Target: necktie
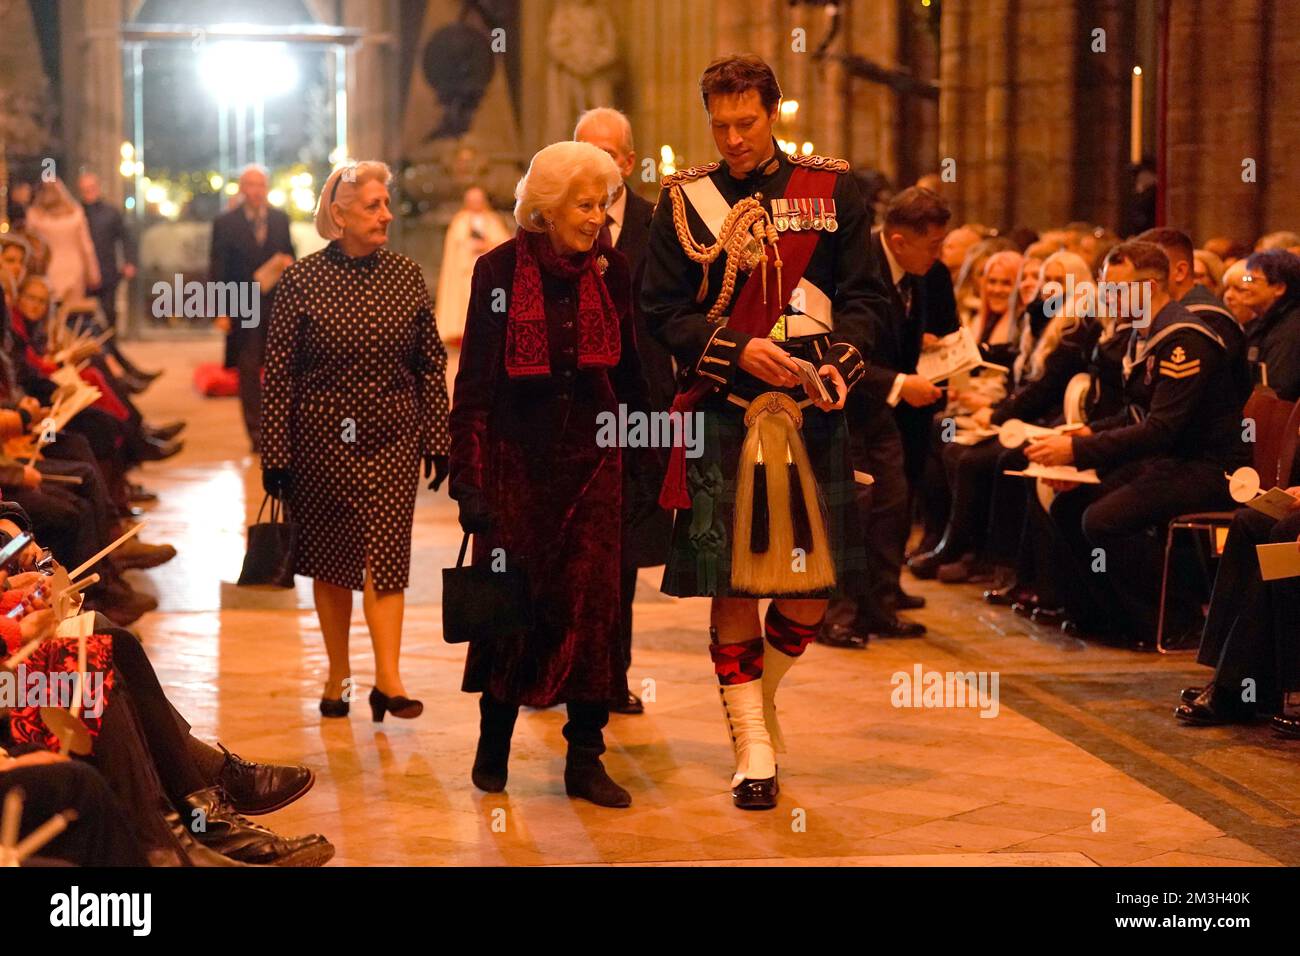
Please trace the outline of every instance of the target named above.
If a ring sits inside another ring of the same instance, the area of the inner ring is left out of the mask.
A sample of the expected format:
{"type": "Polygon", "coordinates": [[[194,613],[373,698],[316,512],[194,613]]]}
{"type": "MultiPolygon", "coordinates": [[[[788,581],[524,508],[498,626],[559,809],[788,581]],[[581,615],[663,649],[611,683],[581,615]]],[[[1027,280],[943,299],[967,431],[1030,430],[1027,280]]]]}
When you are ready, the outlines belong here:
{"type": "Polygon", "coordinates": [[[911,274],[906,274],[899,282],[897,287],[899,295],[903,302],[905,318],[909,320],[912,318],[912,304],[914,296],[914,289],[913,278],[911,274]]]}
{"type": "Polygon", "coordinates": [[[612,216],[607,215],[605,223],[602,227],[599,234],[599,240],[601,244],[612,247],[613,243],[611,228],[614,220],[612,216]]]}
{"type": "Polygon", "coordinates": [[[264,208],[256,214],[252,221],[253,231],[255,242],[258,246],[264,245],[267,237],[267,220],[264,208]]]}

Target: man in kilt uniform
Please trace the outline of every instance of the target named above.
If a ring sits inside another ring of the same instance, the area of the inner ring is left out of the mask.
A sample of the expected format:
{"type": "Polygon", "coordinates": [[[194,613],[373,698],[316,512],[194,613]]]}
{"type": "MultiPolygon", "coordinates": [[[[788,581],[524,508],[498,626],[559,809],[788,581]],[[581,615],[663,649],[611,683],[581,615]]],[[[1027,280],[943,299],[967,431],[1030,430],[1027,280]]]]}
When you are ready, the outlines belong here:
{"type": "Polygon", "coordinates": [[[783,154],[771,133],[782,95],[771,67],[753,55],[719,58],[702,74],[701,91],[721,160],[665,177],[646,256],[641,299],[648,329],[674,356],[681,371],[673,410],[685,416],[659,501],[677,513],[662,590],[675,596],[711,596],[710,646],[736,759],[732,798],[741,809],[771,809],[778,794],[775,752],[784,749],[773,703],[779,682],[818,632],[831,594],[863,594],[866,562],[857,516],[844,406],[848,390],[864,375],[873,317],[887,310],[887,293],[867,262],[870,220],[845,160],[783,154]],[[760,623],[759,599],[773,598],[760,623]]]}

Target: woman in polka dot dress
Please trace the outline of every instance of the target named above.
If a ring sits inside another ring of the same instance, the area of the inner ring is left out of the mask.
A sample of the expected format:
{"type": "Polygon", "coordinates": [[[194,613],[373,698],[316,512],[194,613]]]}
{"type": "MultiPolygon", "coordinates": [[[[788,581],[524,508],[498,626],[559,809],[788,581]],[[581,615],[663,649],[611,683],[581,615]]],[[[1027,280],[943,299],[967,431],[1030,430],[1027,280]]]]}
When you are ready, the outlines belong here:
{"type": "Polygon", "coordinates": [[[449,448],[445,349],[439,338],[427,289],[416,262],[387,249],[390,169],[381,162],[364,162],[336,169],[324,185],[316,214],[317,231],[331,243],[287,269],[277,286],[266,355],[262,478],[268,493],[285,499],[290,518],[301,526],[296,572],[313,578],[315,604],[328,654],[330,670],[320,708],[325,716],[346,716],[350,695],[349,628],[354,590],[361,590],[375,656],[375,686],[370,696],[373,719],[419,717],[423,703],[407,697],[399,666],[405,588],[408,584],[414,504],[421,461],[434,489],[442,482],[449,448]]]}

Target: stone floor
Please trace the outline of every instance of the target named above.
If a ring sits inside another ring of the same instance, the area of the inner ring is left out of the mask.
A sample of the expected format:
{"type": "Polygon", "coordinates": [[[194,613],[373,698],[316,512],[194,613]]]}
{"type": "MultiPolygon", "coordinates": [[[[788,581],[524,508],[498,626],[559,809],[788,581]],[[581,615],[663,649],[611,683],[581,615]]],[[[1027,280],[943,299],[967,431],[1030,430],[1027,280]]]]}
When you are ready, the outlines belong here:
{"type": "MultiPolygon", "coordinates": [[[[633,684],[647,696],[645,716],[611,718],[608,768],[633,794],[633,807],[619,812],[569,800],[563,793],[563,710],[524,712],[517,727],[508,794],[484,796],[468,781],[478,721],[475,700],[458,691],[464,648],[441,642],[439,569],[453,563],[460,537],[451,501],[422,489],[416,513],[404,665],[407,687],[427,704],[422,719],[372,724],[362,705],[346,720],[321,720],[317,710],[325,657],[305,580],[291,593],[252,592],[235,587],[248,523],[262,500],[256,460],[247,454],[235,399],[200,399],[189,385],[195,365],[220,356],[216,340],[131,345],[141,364],[168,368],[141,403],[152,419],[188,418],[186,450],[168,463],[146,466],[143,480],[162,495],[144,535],[180,548],[174,562],[135,578],[162,603],[138,628],[171,696],[199,733],[254,759],[308,763],[319,776],[312,792],[264,821],[284,832],[320,831],[337,845],[336,865],[754,864],[845,865],[1271,865],[1300,863],[1300,744],[1275,740],[1265,727],[1190,730],[1170,717],[1179,687],[1205,677],[1187,655],[1138,654],[1064,638],[979,602],[977,587],[906,583],[931,602],[917,617],[931,628],[925,640],[876,642],[863,652],[813,646],[783,687],[781,705],[790,752],[782,757],[780,806],[772,813],[733,810],[727,790],[730,754],[705,643],[706,602],[673,600],[657,593],[657,571],[643,571],[638,589],[633,684]],[[996,671],[1000,681],[997,715],[985,718],[977,708],[895,708],[893,674],[926,671],[996,671]]],[[[373,672],[358,599],[352,665],[364,691],[373,672]]]]}

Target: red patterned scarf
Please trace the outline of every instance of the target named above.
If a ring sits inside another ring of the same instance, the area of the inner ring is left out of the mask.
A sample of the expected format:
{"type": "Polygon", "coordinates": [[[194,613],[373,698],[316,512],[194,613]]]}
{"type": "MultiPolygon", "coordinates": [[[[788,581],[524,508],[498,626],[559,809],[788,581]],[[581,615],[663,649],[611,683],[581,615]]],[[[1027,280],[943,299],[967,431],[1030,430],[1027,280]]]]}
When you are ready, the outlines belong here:
{"type": "Polygon", "coordinates": [[[585,254],[564,256],[555,252],[545,233],[531,233],[520,228],[516,237],[516,262],[507,319],[505,361],[508,375],[513,378],[550,375],[549,350],[541,271],[566,280],[578,279],[578,364],[580,368],[611,367],[619,361],[621,345],[618,315],[599,268],[600,249],[597,243],[585,254]]]}

